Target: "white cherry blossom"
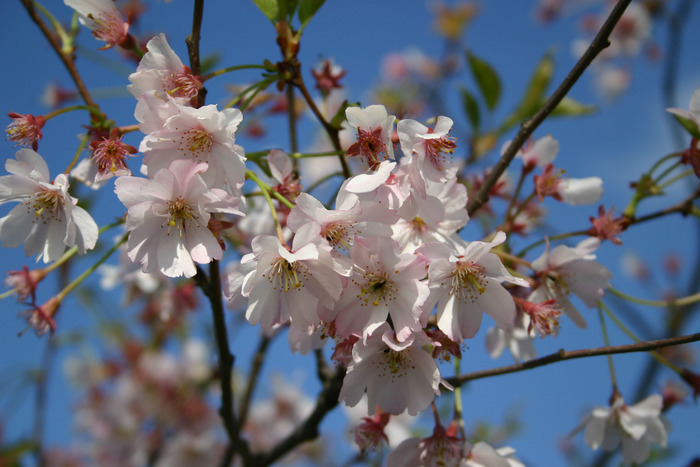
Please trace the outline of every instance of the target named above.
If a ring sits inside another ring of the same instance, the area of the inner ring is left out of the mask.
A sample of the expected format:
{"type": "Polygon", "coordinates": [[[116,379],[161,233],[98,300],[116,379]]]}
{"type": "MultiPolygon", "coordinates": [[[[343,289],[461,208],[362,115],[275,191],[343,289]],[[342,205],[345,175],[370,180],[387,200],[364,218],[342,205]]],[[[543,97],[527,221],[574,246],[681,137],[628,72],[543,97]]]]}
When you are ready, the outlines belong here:
{"type": "Polygon", "coordinates": [[[118,178],[115,184],[115,191],[120,200],[128,209],[126,227],[130,233],[127,244],[128,255],[131,260],[142,264],[144,273],[159,271],[170,277],[184,276],[191,277],[196,273],[195,263],[206,264],[215,259],[221,259],[223,251],[208,225],[212,212],[241,215],[237,208],[240,200],[231,196],[223,190],[207,186],[201,175],[207,168],[207,164],[198,164],[189,160],[176,160],[166,169],[162,169],[155,173],[152,180],[127,176],[118,178]]]}
{"type": "Polygon", "coordinates": [[[84,254],[88,250],[94,248],[98,237],[98,228],[91,216],[82,208],[76,205],[78,200],[68,194],[68,175],[60,174],[51,182],[47,164],[41,156],[33,150],[24,148],[18,151],[14,159],[8,159],[4,166],[11,175],[0,176],[0,204],[15,200],[20,203],[0,220],[0,242],[6,247],[14,248],[24,243],[24,250],[27,256],[39,253],[36,261],[41,260],[46,263],[57,260],[63,254],[67,247],[77,246],[80,254],[84,254]]]}

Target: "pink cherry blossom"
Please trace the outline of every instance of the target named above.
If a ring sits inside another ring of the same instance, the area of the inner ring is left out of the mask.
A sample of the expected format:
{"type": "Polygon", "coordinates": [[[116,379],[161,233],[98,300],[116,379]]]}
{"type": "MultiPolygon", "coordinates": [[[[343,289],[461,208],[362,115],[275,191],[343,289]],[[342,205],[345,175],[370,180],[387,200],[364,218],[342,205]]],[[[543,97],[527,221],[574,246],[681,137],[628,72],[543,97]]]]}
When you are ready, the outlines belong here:
{"type": "Polygon", "coordinates": [[[197,76],[193,75],[189,67],[185,66],[177,55],[170,47],[164,34],[161,33],[150,40],[147,45],[148,50],[141,60],[135,73],[128,76],[131,83],[127,88],[132,95],[138,99],[144,94],[151,93],[164,100],[170,97],[180,104],[186,104],[197,95],[203,84],[197,76]]]}
{"type": "Polygon", "coordinates": [[[143,163],[147,166],[149,175],[169,166],[173,161],[179,159],[189,159],[195,162],[207,162],[208,171],[201,175],[208,184],[221,188],[227,184],[236,194],[245,180],[245,157],[243,148],[235,144],[235,133],[243,117],[238,109],[229,108],[219,111],[214,104],[196,108],[180,105],[172,101],[164,102],[154,96],[145,94],[137,107],[137,117],[142,122],[141,129],[147,134],[141,142],[139,149],[144,155],[143,163]]]}
{"type": "Polygon", "coordinates": [[[354,246],[350,250],[350,257],[354,264],[348,283],[332,312],[335,316],[335,327],[342,336],[346,337],[352,334],[362,335],[365,339],[372,334],[390,317],[398,340],[402,342],[422,328],[421,321],[428,318],[422,307],[429,293],[427,284],[422,281],[426,272],[426,261],[421,255],[399,254],[399,245],[393,240],[388,238],[374,237],[366,239],[356,239],[354,246]]]}
{"type": "Polygon", "coordinates": [[[469,451],[464,460],[460,463],[460,467],[526,467],[519,459],[514,457],[515,451],[513,448],[507,446],[501,448],[495,449],[485,442],[481,441],[470,447],[469,444],[465,450],[469,451]]]}
{"type": "Polygon", "coordinates": [[[406,156],[415,155],[419,160],[419,164],[426,178],[436,181],[444,180],[453,176],[457,169],[451,165],[451,155],[456,147],[455,138],[448,136],[453,124],[452,119],[442,116],[438,116],[434,129],[429,128],[415,120],[405,119],[398,122],[397,131],[402,150],[406,156]]]}
{"type": "Polygon", "coordinates": [[[388,115],[385,107],[381,105],[371,105],[365,108],[353,107],[348,107],[345,112],[348,124],[358,130],[357,141],[347,149],[347,156],[360,156],[371,171],[375,171],[383,160],[394,159],[392,137],[395,117],[388,115]]]}
{"type": "Polygon", "coordinates": [[[230,273],[225,292],[229,300],[236,300],[239,295],[248,299],[246,317],[252,325],[260,324],[265,329],[271,329],[277,325],[285,323],[291,318],[294,327],[308,334],[322,323],[317,312],[319,305],[331,308],[339,297],[342,289],[341,277],[334,269],[334,263],[330,253],[330,248],[314,243],[310,235],[296,235],[291,250],[276,237],[263,235],[254,238],[252,242],[253,252],[241,258],[241,266],[230,273]]]}
{"type": "Polygon", "coordinates": [[[452,424],[446,429],[438,422],[434,428],[432,436],[424,438],[409,438],[405,440],[388,454],[386,466],[391,467],[415,466],[426,467],[458,467],[463,457],[464,442],[456,436],[456,424],[452,424]]]}
{"type": "MultiPolygon", "coordinates": [[[[523,160],[524,168],[528,172],[537,167],[544,167],[552,162],[557,156],[559,149],[559,143],[550,134],[535,141],[530,139],[515,155],[523,160]]],[[[511,141],[507,141],[502,147],[501,154],[505,153],[506,149],[510,146],[511,141]]]]}
{"type": "Polygon", "coordinates": [[[564,172],[563,170],[555,170],[553,164],[548,164],[545,168],[542,174],[534,177],[536,190],[541,202],[547,196],[551,196],[558,201],[562,201],[570,205],[582,205],[593,204],[598,202],[603,193],[602,180],[598,177],[590,177],[578,179],[572,178],[565,178],[561,176],[564,172]]]}
{"type": "Polygon", "coordinates": [[[430,259],[429,276],[430,295],[429,304],[437,303],[437,325],[450,339],[460,342],[475,335],[480,327],[483,312],[492,317],[500,328],[505,329],[512,325],[515,318],[515,304],[511,295],[500,283],[507,282],[526,287],[528,282],[510,274],[497,256],[488,251],[506,241],[505,233],[499,231],[491,242],[474,241],[468,244],[459,241],[452,248],[440,243],[428,243],[416,250],[430,259]]]}
{"type": "Polygon", "coordinates": [[[596,306],[599,299],[603,297],[605,289],[610,287],[609,281],[613,276],[606,267],[593,260],[597,257],[592,253],[600,244],[600,240],[596,238],[589,238],[582,241],[574,248],[563,245],[559,245],[549,252],[549,243],[546,250],[542,255],[532,262],[532,266],[540,278],[540,283],[530,295],[527,301],[540,302],[555,298],[561,308],[574,322],[578,326],[582,328],[586,326],[585,320],[568,298],[570,292],[581,299],[587,307],[592,308],[596,306]]]}
{"type": "Polygon", "coordinates": [[[38,148],[38,142],[42,137],[42,129],[46,121],[45,117],[41,116],[36,116],[29,114],[25,115],[12,112],[6,114],[13,120],[7,127],[5,131],[6,137],[11,141],[15,142],[17,146],[28,147],[30,145],[35,152],[38,148]]]}
{"type": "Polygon", "coordinates": [[[125,21],[112,0],[64,0],[64,3],[78,12],[80,23],[91,30],[95,38],[107,42],[103,49],[111,48],[117,45],[130,46],[129,42],[134,41],[129,34],[129,24],[125,21]]]}
{"type": "Polygon", "coordinates": [[[23,243],[25,252],[28,256],[39,252],[37,260],[41,259],[46,263],[57,260],[64,252],[67,247],[77,246],[79,253],[83,254],[88,250],[94,248],[98,235],[98,228],[91,216],[82,208],[76,205],[78,200],[68,194],[68,177],[64,174],[59,174],[54,181],[50,181],[48,166],[42,157],[32,149],[23,149],[17,152],[15,160],[7,159],[5,169],[13,175],[0,177],[0,204],[10,201],[20,201],[19,205],[14,208],[0,220],[0,242],[6,247],[16,247],[23,243]]]}
{"type": "Polygon", "coordinates": [[[191,277],[196,273],[195,263],[206,264],[215,259],[221,259],[223,252],[215,236],[207,227],[210,217],[213,212],[237,215],[242,214],[237,208],[240,200],[231,196],[221,189],[208,187],[200,175],[208,168],[206,164],[185,160],[176,160],[170,166],[155,173],[152,180],[127,176],[118,178],[115,184],[115,191],[120,200],[128,209],[126,227],[130,233],[127,245],[129,258],[142,264],[144,273],[159,271],[170,277],[184,276],[191,277]]]}
{"type": "Polygon", "coordinates": [[[596,450],[601,447],[606,451],[612,451],[622,445],[623,464],[628,465],[632,464],[636,465],[644,462],[649,458],[651,444],[658,444],[665,448],[667,440],[668,425],[661,413],[663,406],[663,398],[659,395],[655,394],[634,405],[625,404],[623,397],[618,394],[614,397],[611,407],[596,407],[590,414],[586,416],[573,433],[585,429],[584,439],[586,443],[591,449],[596,450]]]}
{"type": "Polygon", "coordinates": [[[370,415],[374,414],[376,406],[389,413],[396,415],[407,410],[409,414],[415,415],[426,408],[440,392],[438,388],[441,382],[440,372],[434,359],[420,347],[430,342],[423,333],[412,334],[401,343],[397,341],[388,323],[384,323],[364,342],[359,340],[353,348],[353,361],[349,366],[338,398],[349,406],[354,406],[359,402],[366,390],[370,415]]]}

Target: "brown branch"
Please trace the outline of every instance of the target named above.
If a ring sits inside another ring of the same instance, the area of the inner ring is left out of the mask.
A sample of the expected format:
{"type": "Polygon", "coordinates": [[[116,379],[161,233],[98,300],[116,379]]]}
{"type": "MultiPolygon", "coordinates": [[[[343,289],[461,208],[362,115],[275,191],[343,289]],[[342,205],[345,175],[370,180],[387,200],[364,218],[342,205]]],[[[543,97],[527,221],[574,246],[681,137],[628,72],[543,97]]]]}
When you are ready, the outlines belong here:
{"type": "Polygon", "coordinates": [[[218,411],[229,439],[229,447],[225,453],[220,465],[227,466],[231,464],[233,456],[237,453],[246,460],[250,455],[248,444],[240,438],[240,425],[236,418],[234,410],[234,399],[232,385],[232,376],[235,359],[230,350],[223,306],[221,281],[219,263],[216,259],[209,264],[210,275],[208,283],[209,288],[203,291],[209,299],[212,309],[215,339],[219,356],[219,378],[221,390],[221,407],[218,411]]]}
{"type": "Polygon", "coordinates": [[[534,131],[549,115],[566,95],[599,53],[610,45],[609,36],[631,0],[619,0],[586,51],[557,89],[533,117],[523,123],[505,152],[484,181],[483,184],[475,194],[471,196],[467,204],[467,210],[470,217],[489,200],[489,192],[513,160],[517,152],[528,139],[534,131]]]}
{"type": "Polygon", "coordinates": [[[76,67],[73,55],[64,53],[62,49],[62,45],[46,24],[35,8],[32,0],[19,0],[27,11],[32,20],[39,28],[57,54],[67,70],[77,88],[80,95],[86,105],[94,108],[99,109],[98,104],[93,100],[76,67]]]}
{"type": "MultiPolygon", "coordinates": [[[[313,113],[321,124],[328,135],[335,150],[340,151],[342,150],[339,137],[339,131],[328,122],[316,104],[313,98],[306,87],[300,70],[301,66],[298,59],[294,58],[289,63],[292,68],[293,76],[291,83],[299,89],[307,104],[313,113]]],[[[344,155],[340,155],[339,158],[345,178],[351,178],[351,173],[344,155]]]]}
{"type": "MultiPolygon", "coordinates": [[[[190,68],[193,74],[197,76],[201,75],[201,68],[199,46],[201,34],[201,27],[203,16],[203,10],[204,0],[195,0],[194,5],[193,18],[192,33],[186,37],[185,41],[187,46],[190,64],[190,68]]],[[[207,91],[204,87],[197,93],[197,101],[195,107],[199,108],[204,104],[207,92],[207,91]]]]}
{"type": "Polygon", "coordinates": [[[271,337],[263,336],[260,342],[252,361],[251,370],[248,376],[248,384],[244,393],[243,400],[241,401],[239,415],[239,426],[245,425],[250,406],[260,373],[269,345],[271,341],[271,337]]]}
{"type": "Polygon", "coordinates": [[[459,386],[469,381],[495,376],[523,371],[561,361],[597,356],[649,351],[665,347],[700,341],[700,332],[696,334],[644,342],[634,344],[567,351],[562,349],[555,353],[543,357],[512,365],[485,370],[460,375],[446,379],[448,383],[454,386],[459,386]]]}
{"type": "Polygon", "coordinates": [[[313,411],[304,422],[295,429],[290,435],[275,446],[271,451],[255,460],[253,465],[260,466],[269,466],[304,442],[310,441],[318,437],[319,433],[318,429],[321,422],[328,413],[338,405],[340,392],[346,371],[345,367],[339,366],[336,370],[332,377],[324,382],[322,390],[317,399],[316,405],[313,411]]]}
{"type": "Polygon", "coordinates": [[[700,188],[698,188],[689,196],[684,200],[676,204],[653,213],[638,217],[624,218],[625,228],[626,230],[630,225],[637,224],[662,217],[674,213],[679,213],[685,216],[691,213],[694,206],[693,203],[694,199],[700,198],[700,188]]]}

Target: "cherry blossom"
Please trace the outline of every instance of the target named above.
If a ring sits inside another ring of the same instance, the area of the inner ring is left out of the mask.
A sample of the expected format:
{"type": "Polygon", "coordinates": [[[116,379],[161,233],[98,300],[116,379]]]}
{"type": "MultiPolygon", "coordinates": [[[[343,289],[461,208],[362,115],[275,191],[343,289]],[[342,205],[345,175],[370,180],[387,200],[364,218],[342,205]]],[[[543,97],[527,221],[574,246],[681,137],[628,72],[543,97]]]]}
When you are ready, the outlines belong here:
{"type": "Polygon", "coordinates": [[[549,243],[546,250],[542,255],[532,262],[532,266],[540,278],[540,283],[527,299],[532,302],[540,302],[551,299],[556,299],[561,308],[574,322],[577,326],[582,328],[586,326],[585,320],[567,296],[572,293],[582,300],[587,307],[592,308],[596,306],[599,299],[603,297],[605,289],[610,287],[609,281],[612,277],[610,271],[604,266],[595,261],[596,256],[591,253],[599,247],[600,240],[596,238],[589,238],[582,241],[574,248],[563,245],[559,245],[549,252],[549,243]]]}
{"type": "Polygon", "coordinates": [[[691,96],[689,104],[689,110],[678,108],[671,108],[665,109],[669,112],[673,114],[677,117],[688,120],[694,124],[698,127],[698,131],[700,131],[700,87],[697,87],[691,96]]]}
{"type": "Polygon", "coordinates": [[[555,171],[553,164],[548,164],[545,168],[542,174],[534,177],[536,187],[536,191],[541,201],[547,196],[551,196],[557,200],[562,201],[570,205],[582,205],[593,204],[597,202],[603,194],[602,179],[599,177],[591,177],[578,179],[561,177],[563,170],[555,171]]]}
{"type": "Polygon", "coordinates": [[[237,208],[240,201],[218,188],[208,188],[201,175],[207,168],[207,164],[184,160],[176,160],[170,166],[155,173],[152,180],[127,176],[118,178],[115,184],[115,191],[120,200],[128,209],[126,227],[130,233],[127,245],[129,258],[142,264],[144,273],[159,271],[170,277],[184,276],[191,277],[196,273],[195,262],[206,265],[213,259],[221,259],[223,252],[216,238],[208,228],[211,213],[217,212],[236,215],[242,214],[237,208]]]}
{"type": "Polygon", "coordinates": [[[28,147],[30,145],[35,152],[38,148],[38,142],[42,137],[42,129],[46,121],[45,117],[41,116],[36,116],[29,114],[24,115],[13,112],[6,114],[13,120],[7,127],[5,131],[6,137],[11,141],[15,142],[17,146],[28,147]]]}
{"type": "Polygon", "coordinates": [[[235,144],[235,133],[242,120],[242,114],[238,109],[228,108],[219,111],[215,105],[211,105],[195,108],[180,105],[172,101],[165,103],[156,97],[145,94],[137,107],[137,117],[142,122],[141,129],[147,134],[141,142],[139,149],[144,155],[143,163],[147,166],[149,174],[154,174],[159,170],[168,167],[176,159],[189,159],[195,162],[206,162],[208,169],[202,176],[208,184],[223,188],[226,183],[236,193],[242,185],[245,177],[245,157],[243,148],[235,144]],[[149,110],[140,111],[140,105],[149,110]],[[159,120],[165,116],[164,122],[159,120]]]}
{"type": "Polygon", "coordinates": [[[439,422],[435,425],[432,436],[425,438],[409,438],[405,440],[388,454],[386,467],[420,466],[425,467],[439,466],[450,467],[457,467],[462,459],[464,442],[456,436],[457,426],[453,423],[446,430],[439,422]]]}
{"type": "Polygon", "coordinates": [[[78,200],[68,194],[68,177],[64,174],[59,174],[54,181],[50,181],[48,166],[42,157],[32,149],[23,149],[17,152],[15,160],[7,159],[5,169],[13,175],[0,176],[0,204],[10,201],[20,201],[19,205],[14,208],[0,220],[0,242],[6,247],[16,247],[23,243],[27,256],[39,253],[37,260],[42,260],[46,263],[57,260],[64,252],[66,247],[77,246],[79,253],[83,254],[88,250],[94,248],[98,235],[98,228],[91,216],[82,208],[76,205],[78,200]]]}
{"type": "Polygon", "coordinates": [[[192,98],[196,96],[202,87],[202,83],[199,77],[192,74],[191,70],[187,67],[170,47],[164,34],[161,33],[150,40],[147,45],[148,50],[144,55],[139,64],[136,71],[129,76],[130,85],[126,87],[132,95],[138,99],[144,94],[151,93],[164,100],[170,97],[180,104],[187,104],[192,98]]]}
{"type": "Polygon", "coordinates": [[[119,45],[129,49],[133,43],[133,39],[129,34],[129,24],[125,21],[112,0],[64,0],[64,3],[78,12],[80,23],[91,30],[95,38],[106,42],[106,44],[102,49],[110,48],[119,45]]]}
{"type": "Polygon", "coordinates": [[[427,284],[423,280],[426,270],[426,262],[424,258],[416,255],[399,253],[399,245],[390,238],[373,237],[366,239],[356,239],[354,245],[350,250],[350,257],[354,263],[347,286],[331,313],[335,318],[335,327],[340,334],[346,337],[352,334],[362,335],[364,339],[373,334],[390,316],[398,340],[402,342],[409,338],[412,334],[421,330],[421,321],[428,318],[422,307],[429,293],[427,284]]]}
{"type": "MultiPolygon", "coordinates": [[[[524,165],[524,170],[528,172],[537,167],[544,167],[551,163],[557,156],[559,149],[559,143],[550,134],[535,141],[531,139],[516,153],[516,157],[521,158],[524,165]]],[[[507,149],[510,145],[512,141],[508,141],[502,145],[501,154],[504,154],[507,149]]]]}
{"type": "Polygon", "coordinates": [[[625,404],[623,397],[617,394],[610,407],[596,407],[579,425],[572,434],[585,429],[584,439],[586,443],[591,449],[596,450],[601,447],[606,451],[612,451],[622,445],[622,453],[624,465],[641,464],[649,458],[651,444],[658,444],[665,448],[667,441],[668,424],[661,414],[663,400],[660,395],[655,394],[634,405],[625,404]]]}
{"type": "Polygon", "coordinates": [[[515,451],[512,447],[504,447],[495,449],[488,444],[482,441],[475,444],[469,449],[465,449],[468,453],[465,459],[460,463],[460,467],[526,467],[519,459],[514,457],[515,451]]]}
{"type": "Polygon", "coordinates": [[[385,107],[381,105],[371,105],[365,108],[353,107],[348,107],[345,112],[348,124],[358,131],[356,142],[349,147],[346,156],[360,156],[370,170],[375,171],[383,160],[394,159],[392,137],[395,117],[388,114],[385,107]]]}
{"type": "Polygon", "coordinates": [[[416,250],[430,259],[429,276],[430,295],[429,304],[437,303],[437,325],[450,339],[460,342],[475,335],[479,329],[484,311],[493,318],[501,329],[505,329],[512,324],[515,318],[515,304],[511,295],[500,283],[507,282],[526,287],[528,282],[509,273],[496,255],[488,251],[506,241],[505,233],[499,231],[491,242],[474,241],[468,244],[461,242],[455,243],[453,249],[442,243],[428,243],[416,250]]]}
{"type": "Polygon", "coordinates": [[[401,343],[397,341],[388,323],[384,323],[364,342],[359,340],[353,348],[353,361],[348,367],[339,396],[340,400],[351,406],[357,405],[366,390],[370,415],[374,414],[376,406],[389,413],[396,415],[407,410],[409,414],[415,415],[426,408],[440,392],[438,388],[441,382],[441,377],[437,364],[421,346],[430,342],[423,333],[412,334],[401,343]]]}
{"type": "Polygon", "coordinates": [[[455,138],[448,136],[453,124],[452,119],[442,116],[438,116],[434,129],[429,128],[417,121],[409,119],[400,120],[397,125],[397,131],[402,150],[406,156],[414,155],[419,158],[419,164],[426,178],[436,181],[446,180],[452,177],[457,169],[450,163],[451,155],[456,147],[455,138]]]}
{"type": "Polygon", "coordinates": [[[320,325],[321,321],[317,313],[318,306],[332,307],[340,295],[342,289],[341,276],[334,271],[334,263],[329,251],[330,247],[325,248],[312,242],[313,234],[306,235],[302,234],[296,235],[291,249],[281,243],[279,239],[273,236],[258,236],[252,240],[253,253],[242,257],[240,269],[230,274],[226,291],[227,296],[233,301],[238,294],[248,299],[246,317],[252,325],[260,324],[265,330],[286,322],[291,318],[293,326],[308,333],[320,325]]]}

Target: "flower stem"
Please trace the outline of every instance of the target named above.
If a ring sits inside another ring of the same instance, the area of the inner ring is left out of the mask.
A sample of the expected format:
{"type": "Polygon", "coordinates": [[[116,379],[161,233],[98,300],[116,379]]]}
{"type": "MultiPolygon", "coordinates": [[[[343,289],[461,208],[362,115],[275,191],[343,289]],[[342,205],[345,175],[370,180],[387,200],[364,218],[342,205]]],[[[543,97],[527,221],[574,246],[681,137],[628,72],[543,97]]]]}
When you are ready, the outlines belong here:
{"type": "Polygon", "coordinates": [[[229,72],[246,69],[259,69],[268,70],[264,65],[252,64],[248,64],[246,65],[239,65],[227,67],[211,72],[201,77],[201,79],[203,82],[215,77],[222,75],[229,72]]]}
{"type": "Polygon", "coordinates": [[[700,302],[700,292],[685,297],[669,300],[650,300],[642,299],[628,295],[620,291],[613,288],[609,288],[608,291],[618,297],[631,302],[643,305],[658,307],[677,307],[686,306],[695,303],[700,302]]]}
{"type": "MultiPolygon", "coordinates": [[[[606,347],[610,347],[610,343],[604,318],[602,308],[604,306],[600,300],[598,303],[598,314],[602,332],[605,344],[606,347]]],[[[607,358],[613,389],[613,394],[618,393],[618,388],[614,366],[612,358],[612,355],[608,354],[607,358]]]]}
{"type": "Polygon", "coordinates": [[[88,132],[83,138],[74,157],[64,172],[65,174],[69,174],[76,164],[88,141],[90,136],[88,132]]]}

